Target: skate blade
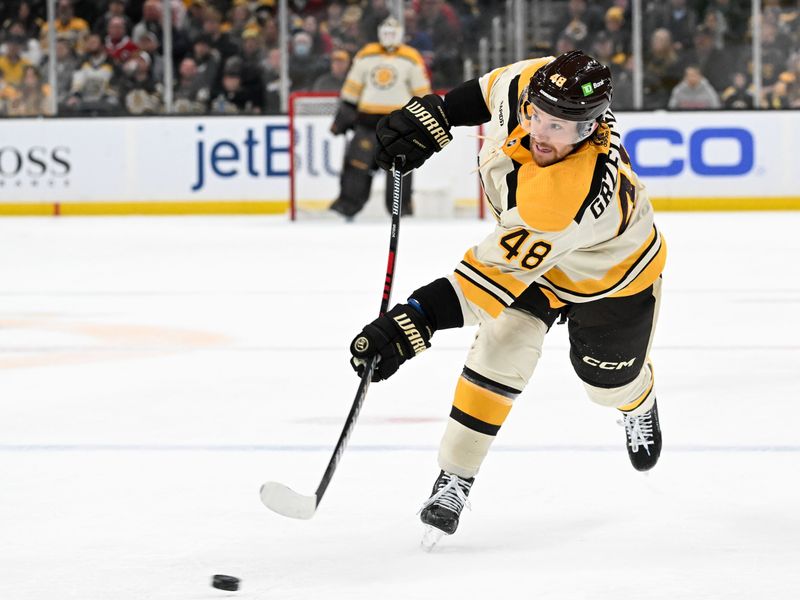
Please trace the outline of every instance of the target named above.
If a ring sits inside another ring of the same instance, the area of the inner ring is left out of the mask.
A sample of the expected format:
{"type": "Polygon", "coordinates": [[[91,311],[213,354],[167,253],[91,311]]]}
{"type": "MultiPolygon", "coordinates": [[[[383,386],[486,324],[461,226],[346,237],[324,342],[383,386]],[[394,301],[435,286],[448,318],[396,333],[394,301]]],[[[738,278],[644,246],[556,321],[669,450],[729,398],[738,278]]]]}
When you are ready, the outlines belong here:
{"type": "Polygon", "coordinates": [[[431,552],[443,536],[446,535],[445,532],[430,525],[425,525],[425,531],[422,538],[421,543],[422,548],[427,552],[431,552]]]}

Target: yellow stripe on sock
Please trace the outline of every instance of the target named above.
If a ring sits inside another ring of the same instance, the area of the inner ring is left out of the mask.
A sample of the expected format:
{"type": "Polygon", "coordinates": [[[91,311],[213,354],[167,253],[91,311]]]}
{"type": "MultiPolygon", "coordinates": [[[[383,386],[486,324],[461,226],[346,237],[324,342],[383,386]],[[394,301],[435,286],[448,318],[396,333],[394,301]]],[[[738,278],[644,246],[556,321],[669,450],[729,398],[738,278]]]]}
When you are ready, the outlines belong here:
{"type": "Polygon", "coordinates": [[[463,412],[486,423],[497,426],[501,426],[511,410],[512,404],[511,400],[475,384],[460,376],[456,389],[453,405],[463,412]]]}

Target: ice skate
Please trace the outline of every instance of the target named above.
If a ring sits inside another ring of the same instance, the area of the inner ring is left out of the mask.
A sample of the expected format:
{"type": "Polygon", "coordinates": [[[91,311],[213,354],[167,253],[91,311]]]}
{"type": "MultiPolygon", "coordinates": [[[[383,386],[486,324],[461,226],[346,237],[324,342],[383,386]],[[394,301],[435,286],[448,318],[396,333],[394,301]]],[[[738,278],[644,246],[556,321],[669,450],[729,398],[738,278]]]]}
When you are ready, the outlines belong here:
{"type": "Polygon", "coordinates": [[[656,465],[660,455],[662,444],[662,439],[658,416],[657,405],[654,401],[653,408],[639,416],[624,415],[621,422],[624,426],[626,434],[626,445],[630,460],[635,469],[639,471],[647,471],[656,465]]]}
{"type": "Polygon", "coordinates": [[[433,487],[431,496],[423,505],[419,512],[421,520],[426,526],[426,530],[422,542],[424,548],[429,551],[439,540],[443,534],[449,535],[455,532],[458,526],[460,514],[465,505],[469,507],[468,496],[475,478],[465,479],[442,470],[433,487]]]}

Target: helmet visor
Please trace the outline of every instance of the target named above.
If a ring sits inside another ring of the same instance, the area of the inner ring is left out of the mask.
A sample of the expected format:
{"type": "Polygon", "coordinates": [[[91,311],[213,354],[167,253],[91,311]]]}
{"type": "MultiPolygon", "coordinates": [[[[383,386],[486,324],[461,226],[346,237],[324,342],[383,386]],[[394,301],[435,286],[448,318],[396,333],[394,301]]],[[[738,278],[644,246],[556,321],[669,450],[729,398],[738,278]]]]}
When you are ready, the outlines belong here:
{"type": "Polygon", "coordinates": [[[517,113],[519,125],[536,141],[558,145],[576,144],[586,138],[593,132],[595,120],[579,121],[572,121],[553,116],[534,103],[535,98],[529,87],[524,90],[519,100],[517,113]]]}

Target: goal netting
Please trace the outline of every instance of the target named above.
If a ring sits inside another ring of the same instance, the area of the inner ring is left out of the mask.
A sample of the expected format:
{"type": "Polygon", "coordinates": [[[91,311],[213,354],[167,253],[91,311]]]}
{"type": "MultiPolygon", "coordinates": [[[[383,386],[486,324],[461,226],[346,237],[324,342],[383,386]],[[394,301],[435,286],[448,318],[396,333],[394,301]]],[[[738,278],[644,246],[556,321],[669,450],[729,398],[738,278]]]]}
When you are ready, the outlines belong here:
{"type": "MultiPolygon", "coordinates": [[[[339,192],[339,178],[348,136],[335,136],[329,132],[339,102],[337,93],[296,92],[292,94],[289,102],[290,136],[290,207],[292,218],[315,218],[329,213],[328,208],[339,192]]],[[[415,218],[482,218],[484,210],[476,164],[478,145],[478,128],[459,128],[453,131],[454,139],[445,150],[435,155],[420,168],[414,171],[412,200],[415,218]]],[[[377,171],[374,177],[369,201],[358,218],[386,216],[384,193],[386,179],[382,171],[377,171]]]]}

